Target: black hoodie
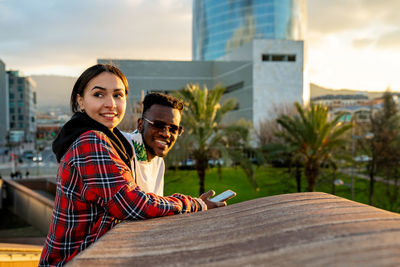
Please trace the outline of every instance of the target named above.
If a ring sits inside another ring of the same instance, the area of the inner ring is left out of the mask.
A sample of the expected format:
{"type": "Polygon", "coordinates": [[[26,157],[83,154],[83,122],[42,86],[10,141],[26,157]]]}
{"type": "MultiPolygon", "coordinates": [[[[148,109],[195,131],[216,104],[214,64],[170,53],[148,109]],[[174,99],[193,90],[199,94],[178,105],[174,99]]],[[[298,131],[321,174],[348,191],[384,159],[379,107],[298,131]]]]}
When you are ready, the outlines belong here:
{"type": "Polygon", "coordinates": [[[90,130],[94,130],[102,132],[107,135],[116,151],[117,151],[119,156],[125,163],[131,169],[131,160],[133,156],[133,151],[131,145],[117,128],[114,128],[112,132],[105,126],[89,117],[86,113],[76,112],[72,117],[62,128],[58,134],[52,145],[53,152],[55,153],[58,163],[60,161],[71,145],[81,134],[90,130]]]}

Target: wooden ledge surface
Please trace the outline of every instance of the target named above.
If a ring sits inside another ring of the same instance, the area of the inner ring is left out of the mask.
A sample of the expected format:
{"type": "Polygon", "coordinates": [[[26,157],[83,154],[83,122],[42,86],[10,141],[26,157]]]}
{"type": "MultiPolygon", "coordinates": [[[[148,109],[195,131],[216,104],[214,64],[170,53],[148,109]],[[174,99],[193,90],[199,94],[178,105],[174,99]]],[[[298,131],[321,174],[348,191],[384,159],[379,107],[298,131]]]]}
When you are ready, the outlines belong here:
{"type": "Polygon", "coordinates": [[[279,195],[251,200],[203,212],[158,218],[148,220],[124,222],[116,226],[93,245],[75,257],[67,266],[232,266],[351,266],[400,266],[400,215],[324,193],[314,192],[312,193],[299,193],[279,195]]]}

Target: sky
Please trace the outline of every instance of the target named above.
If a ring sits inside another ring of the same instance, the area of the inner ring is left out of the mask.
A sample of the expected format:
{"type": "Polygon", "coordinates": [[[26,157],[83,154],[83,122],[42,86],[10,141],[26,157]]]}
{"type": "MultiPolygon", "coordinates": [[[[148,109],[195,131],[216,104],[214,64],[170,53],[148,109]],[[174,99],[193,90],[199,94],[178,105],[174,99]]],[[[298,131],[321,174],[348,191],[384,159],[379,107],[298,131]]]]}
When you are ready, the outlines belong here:
{"type": "MultiPolygon", "coordinates": [[[[101,58],[148,60],[191,60],[192,38],[192,0],[42,0],[38,1],[26,0],[0,0],[0,59],[6,64],[6,68],[19,70],[25,75],[49,74],[73,76],[79,76],[81,72],[101,58]]],[[[305,40],[307,51],[307,60],[306,65],[309,81],[328,88],[382,91],[389,87],[394,91],[400,91],[400,17],[397,13],[400,8],[400,0],[307,0],[308,31],[305,40]]]]}

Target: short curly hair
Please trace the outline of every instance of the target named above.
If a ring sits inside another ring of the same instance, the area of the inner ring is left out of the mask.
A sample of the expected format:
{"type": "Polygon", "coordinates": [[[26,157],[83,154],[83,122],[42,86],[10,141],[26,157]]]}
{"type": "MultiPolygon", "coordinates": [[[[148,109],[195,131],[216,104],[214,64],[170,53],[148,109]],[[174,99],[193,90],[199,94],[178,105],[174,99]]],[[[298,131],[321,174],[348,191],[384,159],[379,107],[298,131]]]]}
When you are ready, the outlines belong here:
{"type": "Polygon", "coordinates": [[[152,92],[148,94],[144,97],[143,104],[143,110],[142,115],[146,114],[147,109],[148,111],[152,105],[157,104],[169,107],[176,109],[182,114],[183,108],[184,108],[183,101],[171,95],[169,95],[157,92],[152,92]]]}

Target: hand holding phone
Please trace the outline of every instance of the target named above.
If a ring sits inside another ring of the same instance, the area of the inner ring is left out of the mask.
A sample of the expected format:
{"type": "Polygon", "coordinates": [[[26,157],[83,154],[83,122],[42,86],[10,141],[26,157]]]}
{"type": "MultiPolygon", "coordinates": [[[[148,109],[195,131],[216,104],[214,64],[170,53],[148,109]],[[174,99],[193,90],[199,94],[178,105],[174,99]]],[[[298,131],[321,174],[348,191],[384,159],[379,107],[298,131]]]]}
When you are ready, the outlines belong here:
{"type": "Polygon", "coordinates": [[[223,202],[228,200],[236,196],[236,193],[234,191],[230,190],[227,190],[209,199],[210,201],[217,202],[223,202]]]}

